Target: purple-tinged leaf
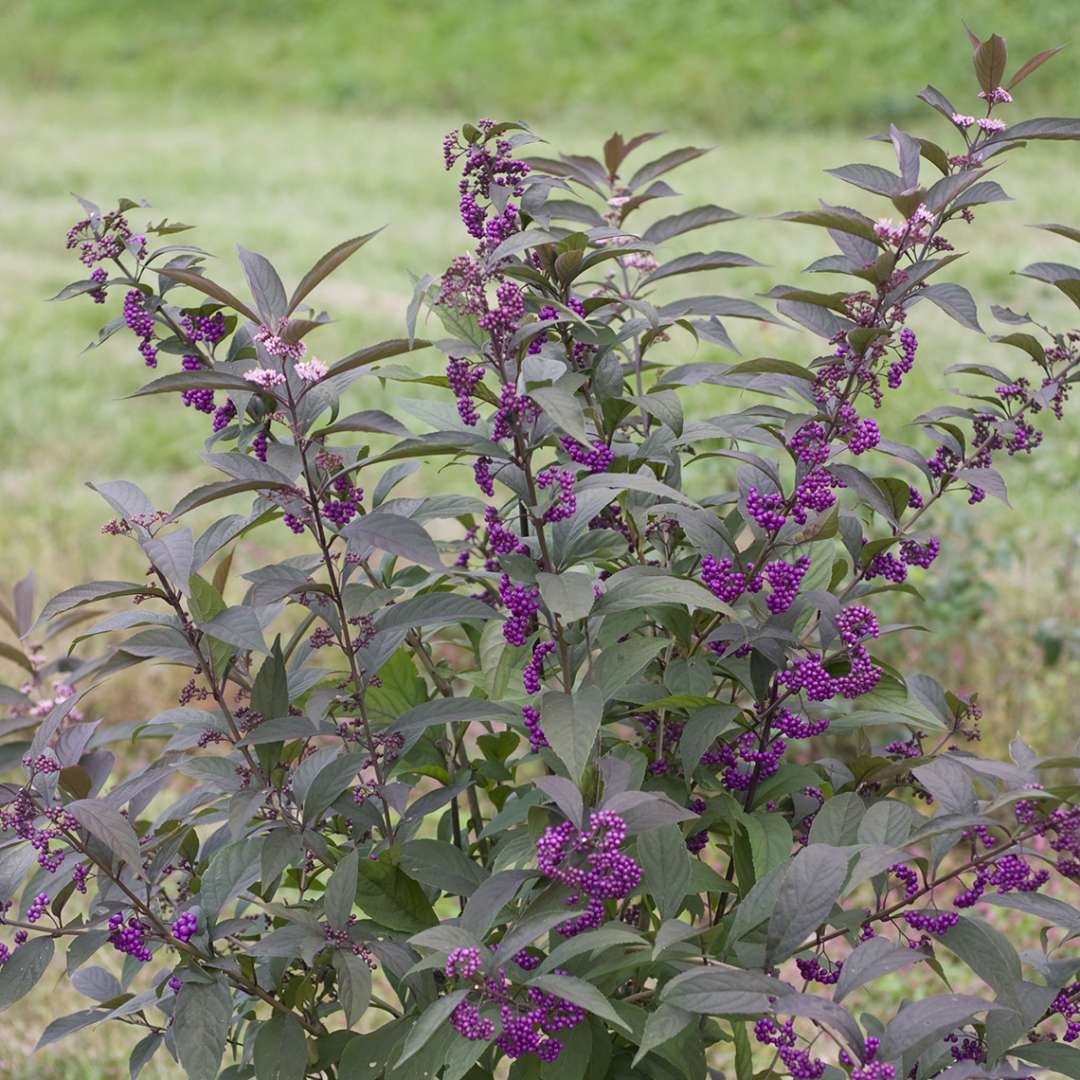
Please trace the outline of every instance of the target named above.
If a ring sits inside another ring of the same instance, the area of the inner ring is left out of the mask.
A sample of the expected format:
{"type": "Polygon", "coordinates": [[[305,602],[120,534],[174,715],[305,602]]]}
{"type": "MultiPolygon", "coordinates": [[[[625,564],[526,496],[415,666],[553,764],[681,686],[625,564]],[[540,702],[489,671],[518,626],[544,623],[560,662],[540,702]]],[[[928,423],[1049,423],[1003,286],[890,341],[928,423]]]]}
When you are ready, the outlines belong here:
{"type": "Polygon", "coordinates": [[[878,1054],[882,1060],[892,1060],[907,1055],[916,1055],[939,1039],[977,1014],[1004,1007],[971,995],[941,994],[906,1003],[886,1027],[878,1054]]]}
{"type": "Polygon", "coordinates": [[[91,799],[80,799],[66,805],[65,810],[73,816],[91,837],[100,842],[113,857],[136,870],[142,865],[138,839],[128,820],[117,811],[99,801],[91,799]]]}
{"type": "Polygon", "coordinates": [[[652,244],[660,244],[676,236],[711,225],[739,219],[742,215],[722,207],[710,204],[663,218],[648,227],[642,235],[642,239],[652,244]]]}
{"type": "Polygon", "coordinates": [[[848,874],[849,856],[844,850],[823,844],[817,844],[803,849],[793,859],[784,874],[775,908],[769,921],[767,955],[772,963],[777,963],[787,958],[802,945],[807,936],[825,922],[842,890],[848,874]]]}
{"type": "Polygon", "coordinates": [[[991,37],[981,42],[975,51],[974,62],[976,75],[982,89],[988,94],[1002,85],[1007,61],[1007,49],[1005,40],[994,33],[991,37]]]}
{"type": "Polygon", "coordinates": [[[584,803],[577,785],[563,777],[551,775],[538,777],[532,782],[541,790],[557,805],[567,819],[580,829],[584,827],[584,803]]]}
{"type": "Polygon", "coordinates": [[[977,309],[974,301],[967,289],[955,283],[939,283],[927,285],[908,301],[909,306],[922,298],[930,301],[963,326],[979,333],[984,333],[978,321],[977,309]]]}
{"type": "Polygon", "coordinates": [[[845,960],[834,994],[834,1000],[838,1002],[854,990],[880,977],[905,968],[927,958],[923,953],[876,936],[859,945],[845,960]]]}
{"type": "Polygon", "coordinates": [[[682,165],[698,158],[711,151],[712,147],[701,148],[691,147],[686,147],[671,151],[643,166],[636,172],[632,176],[625,186],[632,192],[649,184],[659,176],[682,165]]]}
{"type": "Polygon", "coordinates": [[[1010,90],[1063,49],[1065,46],[1058,46],[1041,51],[1023,64],[1014,74],[1005,85],[1005,89],[1010,90]]]}
{"type": "Polygon", "coordinates": [[[207,983],[186,980],[177,997],[171,1027],[172,1036],[180,1062],[190,1080],[216,1080],[224,1052],[233,1010],[231,997],[223,979],[207,983]]]}
{"type": "Polygon", "coordinates": [[[156,270],[159,276],[195,289],[231,308],[256,323],[261,323],[259,315],[228,290],[197,272],[167,266],[156,270]]]}
{"type": "Polygon", "coordinates": [[[905,187],[897,175],[886,169],[870,164],[857,163],[836,168],[826,169],[826,173],[855,186],[873,193],[892,197],[905,187]]]}
{"type": "Polygon", "coordinates": [[[300,281],[288,302],[286,314],[293,312],[304,298],[322,281],[367,243],[383,230],[380,228],[370,233],[347,240],[337,245],[322,255],[300,281]]]}
{"type": "Polygon", "coordinates": [[[22,998],[34,988],[46,970],[54,954],[55,949],[53,938],[46,936],[37,936],[13,951],[5,963],[0,969],[0,1011],[5,1010],[22,998]]]}
{"type": "Polygon", "coordinates": [[[1073,140],[1080,139],[1080,118],[1034,118],[1012,125],[989,139],[987,143],[997,143],[1020,140],[1073,140]]]}

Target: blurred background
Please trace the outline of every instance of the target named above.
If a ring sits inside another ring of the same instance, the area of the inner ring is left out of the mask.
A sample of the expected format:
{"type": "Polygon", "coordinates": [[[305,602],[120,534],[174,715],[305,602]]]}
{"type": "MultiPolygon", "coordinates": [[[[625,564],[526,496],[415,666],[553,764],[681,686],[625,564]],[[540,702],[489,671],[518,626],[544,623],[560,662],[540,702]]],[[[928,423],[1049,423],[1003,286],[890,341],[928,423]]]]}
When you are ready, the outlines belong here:
{"type": "MultiPolygon", "coordinates": [[[[150,200],[146,217],[179,219],[199,227],[183,238],[217,253],[211,276],[239,292],[236,242],[270,255],[289,284],[331,244],[382,225],[389,227],[315,296],[337,321],[310,340],[326,361],[402,330],[413,274],[437,273],[467,246],[457,218],[456,180],[443,172],[440,141],[446,130],[481,116],[525,120],[559,152],[595,154],[611,130],[669,132],[658,152],[688,143],[716,148],[672,178],[685,200],[714,202],[758,219],[825,199],[880,213],[873,200],[821,173],[824,168],[858,160],[889,164],[881,147],[863,140],[890,122],[944,140],[943,121],[914,97],[930,81],[966,111],[978,111],[964,20],[983,38],[996,31],[1010,43],[1010,71],[1036,51],[1080,39],[1080,6],[1073,0],[914,0],[887,6],[872,0],[595,0],[286,2],[271,0],[161,4],[124,0],[5,0],[0,46],[0,588],[35,568],[42,597],[84,580],[138,575],[142,568],[123,543],[99,533],[109,511],[84,481],[133,478],[163,507],[208,475],[197,457],[209,420],[170,397],[120,401],[147,379],[132,338],[123,332],[92,353],[80,351],[120,305],[45,301],[81,273],[63,238],[80,213],[70,191],[109,207],[120,196],[150,200]]],[[[1080,728],[1077,550],[1080,545],[1080,426],[1075,409],[1036,455],[1007,463],[1013,508],[988,500],[972,512],[959,500],[936,517],[945,553],[924,580],[928,612],[897,610],[897,619],[934,627],[904,664],[928,671],[952,689],[980,693],[987,741],[1001,746],[1018,727],[1038,750],[1070,748],[1080,728]]],[[[998,178],[1017,201],[978,209],[970,256],[951,275],[987,299],[1032,312],[1059,329],[1080,321],[1066,300],[1010,273],[1034,260],[1078,261],[1068,242],[1025,227],[1044,220],[1080,225],[1080,143],[1037,144],[1006,162],[998,178]]],[[[54,1011],[25,1003],[5,1018],[0,1078],[98,1080],[127,1074],[123,1034],[96,1028],[27,1061],[27,1052],[54,1011]]],[[[749,219],[698,242],[745,252],[770,265],[763,269],[718,272],[701,290],[749,296],[788,281],[829,248],[819,230],[749,219]]],[[[956,380],[941,373],[949,364],[972,359],[1022,372],[1022,355],[977,336],[923,304],[913,319],[923,345],[905,399],[909,417],[938,403],[956,380]]],[[[1080,115],[1080,48],[1073,47],[1020,86],[1011,116],[1080,115]]],[[[172,675],[142,668],[97,705],[111,720],[129,721],[167,707],[172,675]]],[[[808,340],[770,327],[729,326],[742,352],[809,360],[808,340]]],[[[358,382],[351,405],[408,413],[411,388],[358,382]]],[[[720,357],[682,337],[668,346],[671,362],[720,357]]],[[[718,391],[693,396],[698,416],[732,405],[718,391]]],[[[262,538],[267,557],[290,554],[290,533],[262,538]]],[[[691,479],[704,490],[731,486],[720,467],[691,479]]],[[[0,658],[0,684],[20,681],[0,658]]],[[[438,357],[419,354],[414,363],[433,371],[438,357]]],[[[460,473],[442,473],[448,487],[463,483],[460,473]]],[[[1000,330],[980,306],[988,334],[1000,330]]]]}

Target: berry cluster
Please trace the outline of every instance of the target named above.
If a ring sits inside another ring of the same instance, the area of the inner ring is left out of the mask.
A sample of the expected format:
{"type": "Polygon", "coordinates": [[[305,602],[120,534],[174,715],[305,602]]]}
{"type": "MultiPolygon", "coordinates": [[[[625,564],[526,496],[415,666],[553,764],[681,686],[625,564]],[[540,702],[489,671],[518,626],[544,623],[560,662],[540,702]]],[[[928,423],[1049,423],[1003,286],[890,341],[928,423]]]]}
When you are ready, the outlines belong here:
{"type": "Polygon", "coordinates": [[[503,635],[507,643],[514,646],[523,646],[532,630],[536,615],[540,606],[540,595],[538,587],[513,583],[507,574],[503,574],[499,584],[499,598],[510,614],[503,624],[503,635]]]}
{"type": "Polygon", "coordinates": [[[585,905],[582,913],[557,926],[557,931],[567,937],[601,925],[604,920],[604,901],[625,898],[641,883],[641,869],[635,861],[619,851],[626,837],[626,825],[623,819],[610,811],[595,811],[590,814],[587,829],[581,830],[568,821],[547,829],[537,842],[537,866],[542,874],[573,889],[575,893],[567,901],[568,906],[585,905]]]}
{"type": "Polygon", "coordinates": [[[109,935],[108,940],[118,952],[128,955],[142,962],[148,962],[153,958],[150,949],[146,943],[149,927],[134,915],[130,916],[126,922],[121,912],[115,912],[108,920],[109,935]]]}
{"type": "Polygon", "coordinates": [[[192,912],[188,911],[181,914],[172,924],[170,930],[173,937],[180,941],[187,943],[198,932],[198,917],[192,912]]]}

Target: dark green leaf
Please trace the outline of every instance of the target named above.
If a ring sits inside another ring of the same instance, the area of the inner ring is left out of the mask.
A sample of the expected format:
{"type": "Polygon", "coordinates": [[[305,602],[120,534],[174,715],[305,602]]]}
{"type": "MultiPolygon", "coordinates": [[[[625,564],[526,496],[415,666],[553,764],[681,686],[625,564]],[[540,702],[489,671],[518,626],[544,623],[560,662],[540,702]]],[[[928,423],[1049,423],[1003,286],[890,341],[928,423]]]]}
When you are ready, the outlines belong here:
{"type": "Polygon", "coordinates": [[[291,1015],[275,1012],[271,1018],[259,1027],[254,1042],[253,1061],[257,1080],[303,1080],[307,1069],[307,1052],[304,1031],[298,1020],[291,1015]]]}
{"type": "Polygon", "coordinates": [[[689,855],[680,829],[673,824],[642,833],[637,842],[637,856],[642,868],[644,888],[656,902],[662,918],[673,918],[677,915],[687,891],[690,879],[690,868],[689,855]]]}
{"type": "Polygon", "coordinates": [[[552,749],[565,765],[572,780],[579,784],[596,742],[603,711],[603,697],[597,688],[584,685],[572,695],[549,690],[541,697],[540,708],[543,728],[552,749]]]}

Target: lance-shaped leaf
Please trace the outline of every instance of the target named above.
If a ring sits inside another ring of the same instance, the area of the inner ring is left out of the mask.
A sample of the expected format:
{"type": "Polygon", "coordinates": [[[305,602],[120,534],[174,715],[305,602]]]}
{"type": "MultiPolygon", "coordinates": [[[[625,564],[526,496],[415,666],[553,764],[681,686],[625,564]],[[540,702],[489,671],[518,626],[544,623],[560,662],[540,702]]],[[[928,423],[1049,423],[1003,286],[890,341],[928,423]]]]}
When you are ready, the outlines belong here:
{"type": "Polygon", "coordinates": [[[1012,1048],[1007,1053],[1024,1061],[1048,1070],[1053,1074],[1080,1080],[1080,1049],[1065,1045],[1059,1042],[1040,1042],[1038,1043],[1023,1043],[1012,1048]]]}
{"type": "Polygon", "coordinates": [[[288,307],[284,287],[275,269],[265,256],[248,250],[238,245],[237,250],[243,271],[262,322],[269,324],[285,315],[288,307]]]}
{"type": "Polygon", "coordinates": [[[407,842],[402,849],[400,865],[407,875],[420,883],[455,896],[471,896],[487,878],[486,872],[458,848],[447,842],[434,839],[418,839],[407,842]]]}
{"type": "Polygon", "coordinates": [[[216,1080],[224,1051],[232,1014],[231,997],[223,981],[207,983],[186,981],[178,994],[172,1022],[172,1034],[180,1062],[190,1080],[216,1080]]]}
{"type": "Polygon", "coordinates": [[[1018,69],[1005,85],[1006,90],[1010,90],[1065,47],[1059,46],[1044,50],[1029,59],[1018,69]]]}
{"type": "Polygon", "coordinates": [[[595,613],[608,615],[657,605],[674,604],[731,615],[732,611],[728,605],[719,600],[707,589],[693,581],[661,574],[651,575],[624,577],[610,585],[596,606],[595,613]]]}
{"type": "Polygon", "coordinates": [[[543,730],[554,753],[562,760],[574,782],[580,784],[598,735],[603,711],[603,696],[597,688],[584,685],[572,695],[549,690],[541,697],[540,707],[543,730]]]}
{"type": "Polygon", "coordinates": [[[332,248],[319,258],[298,284],[288,302],[287,313],[293,312],[301,302],[314,288],[382,230],[381,228],[367,234],[349,239],[332,248]]]}
{"type": "Polygon", "coordinates": [[[401,422],[382,410],[365,410],[350,415],[312,433],[313,439],[343,432],[368,432],[390,434],[400,438],[408,438],[412,434],[401,422]]]}
{"type": "Polygon", "coordinates": [[[264,479],[256,480],[240,480],[222,481],[202,486],[190,492],[178,501],[170,513],[170,519],[175,520],[184,514],[205,504],[237,494],[263,490],[271,490],[294,491],[293,485],[287,482],[264,479]]]}
{"type": "Polygon", "coordinates": [[[160,590],[150,588],[145,585],[120,581],[97,581],[71,588],[56,595],[47,603],[38,617],[36,625],[40,626],[55,616],[81,606],[105,599],[144,594],[163,596],[160,590]]]}
{"type": "Polygon", "coordinates": [[[260,1025],[254,1038],[253,1060],[257,1080],[303,1080],[308,1064],[304,1029],[293,1015],[275,1012],[270,1019],[260,1025]]]}
{"type": "Polygon", "coordinates": [[[892,1060],[909,1054],[915,1055],[961,1024],[966,1022],[979,1013],[1003,1007],[971,995],[942,994],[907,1003],[886,1027],[881,1043],[879,1054],[882,1060],[892,1060]]]}
{"type": "Polygon", "coordinates": [[[762,1015],[770,1010],[770,999],[784,996],[792,992],[791,987],[777,979],[747,970],[711,966],[704,969],[686,972],[670,980],[661,991],[661,1002],[696,1013],[710,1015],[762,1015]]]}
{"type": "Polygon", "coordinates": [[[847,207],[831,206],[822,202],[820,209],[815,210],[787,212],[777,215],[778,220],[814,225],[828,229],[850,233],[863,238],[880,247],[880,243],[875,234],[873,221],[859,212],[847,207]]]}
{"type": "Polygon", "coordinates": [[[55,947],[52,937],[38,936],[14,950],[0,970],[0,1011],[5,1010],[32,990],[44,973],[53,957],[55,947]]]}
{"type": "Polygon", "coordinates": [[[707,154],[712,148],[685,147],[670,151],[659,158],[643,166],[634,173],[626,185],[630,191],[634,191],[650,183],[664,173],[707,154]]]}
{"type": "Polygon", "coordinates": [[[128,820],[117,811],[97,800],[83,799],[68,804],[65,808],[93,838],[100,842],[114,857],[137,869],[141,863],[138,840],[128,820]]]}
{"type": "Polygon", "coordinates": [[[901,191],[904,185],[899,177],[890,171],[875,165],[858,163],[825,170],[829,174],[855,186],[874,193],[891,197],[901,191]]]}
{"type": "Polygon", "coordinates": [[[690,863],[689,856],[681,831],[677,826],[669,825],[643,833],[637,840],[637,856],[642,868],[644,887],[656,902],[662,918],[674,918],[678,912],[689,887],[690,879],[690,863]]]}
{"type": "Polygon", "coordinates": [[[604,994],[589,982],[569,975],[541,974],[529,980],[529,985],[556,995],[577,1005],[589,1012],[624,1030],[629,1030],[627,1025],[612,1007],[604,994]]]}
{"type": "Polygon", "coordinates": [[[875,937],[859,945],[845,960],[834,994],[834,999],[838,1002],[854,990],[873,980],[895,971],[900,970],[926,958],[922,953],[879,937],[875,937]]]}
{"type": "Polygon", "coordinates": [[[740,219],[741,215],[725,208],[710,204],[663,218],[648,227],[642,235],[642,239],[649,243],[660,244],[675,236],[714,224],[740,219]]]}
{"type": "Polygon", "coordinates": [[[337,376],[369,365],[383,359],[409,352],[424,349],[430,346],[431,342],[423,339],[416,339],[412,341],[405,339],[390,339],[352,353],[333,364],[324,378],[324,382],[337,376]]]}
{"type": "Polygon", "coordinates": [[[373,511],[354,521],[341,531],[348,538],[350,550],[364,558],[374,549],[382,550],[434,569],[444,569],[434,542],[420,524],[411,519],[384,511],[373,511]]]}
{"type": "Polygon", "coordinates": [[[784,874],[774,911],[769,921],[767,955],[772,963],[778,963],[792,954],[810,933],[818,928],[828,917],[843,888],[848,872],[848,855],[841,849],[817,843],[805,848],[795,857],[784,874]]]}
{"type": "Polygon", "coordinates": [[[366,1011],[370,1003],[372,988],[372,973],[367,961],[361,956],[355,955],[348,949],[334,951],[333,963],[338,975],[338,995],[344,1011],[347,1024],[352,1027],[366,1011]]]}
{"type": "Polygon", "coordinates": [[[402,1053],[395,1064],[395,1069],[400,1069],[402,1065],[425,1047],[430,1040],[448,1021],[451,1014],[457,1006],[469,993],[469,989],[460,989],[452,992],[435,1000],[420,1016],[409,1032],[402,1049],[402,1053]]]}
{"type": "Polygon", "coordinates": [[[1080,118],[1033,118],[1010,126],[987,141],[989,143],[999,143],[1007,141],[1036,139],[1043,140],[1073,140],[1080,139],[1080,118]]]}
{"type": "Polygon", "coordinates": [[[157,270],[158,275],[195,289],[244,315],[252,321],[257,323],[261,321],[258,314],[245,303],[228,290],[199,273],[171,266],[167,266],[157,270]]]}
{"type": "Polygon", "coordinates": [[[975,51],[974,64],[977,78],[984,92],[988,94],[1002,85],[1007,59],[1007,49],[1005,39],[994,33],[987,39],[981,42],[975,51]]]}
{"type": "Polygon", "coordinates": [[[650,284],[669,277],[710,270],[727,268],[761,266],[757,260],[739,253],[727,251],[715,251],[711,252],[697,252],[678,257],[658,267],[643,279],[643,284],[650,284]]]}

